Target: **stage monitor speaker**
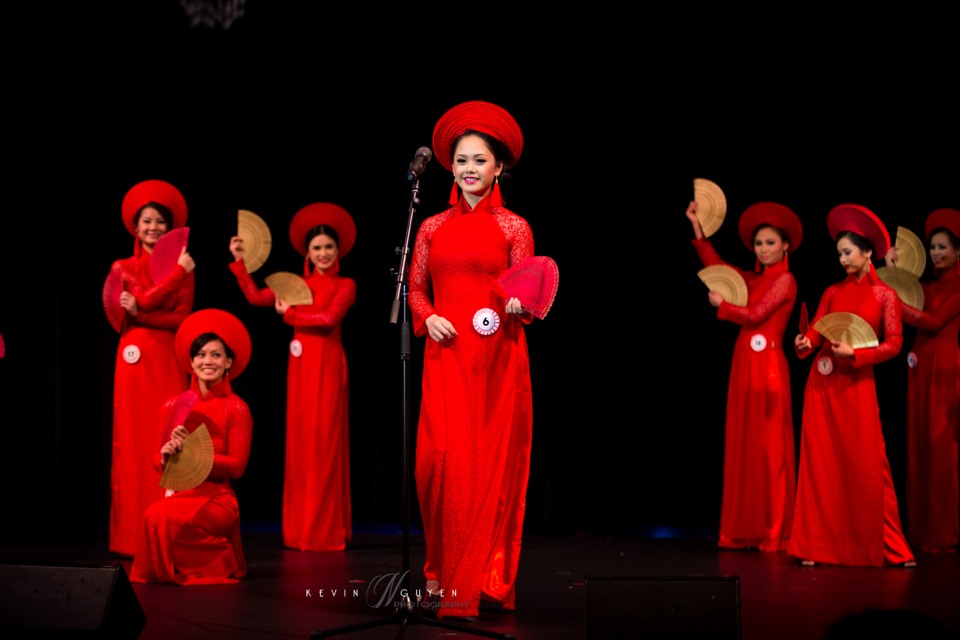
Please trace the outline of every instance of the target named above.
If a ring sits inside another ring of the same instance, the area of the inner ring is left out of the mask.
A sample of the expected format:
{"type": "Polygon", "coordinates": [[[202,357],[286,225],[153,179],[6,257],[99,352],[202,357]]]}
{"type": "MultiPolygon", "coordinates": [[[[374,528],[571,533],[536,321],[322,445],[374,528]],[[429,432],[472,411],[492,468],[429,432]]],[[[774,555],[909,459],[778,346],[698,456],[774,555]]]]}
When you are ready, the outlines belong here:
{"type": "Polygon", "coordinates": [[[586,603],[586,640],[675,640],[686,639],[709,640],[741,640],[741,621],[738,577],[654,577],[588,576],[585,581],[586,603]]]}
{"type": "Polygon", "coordinates": [[[146,617],[122,565],[0,564],[0,628],[2,637],[31,638],[91,638],[134,639],[140,635],[146,624],[146,617]]]}

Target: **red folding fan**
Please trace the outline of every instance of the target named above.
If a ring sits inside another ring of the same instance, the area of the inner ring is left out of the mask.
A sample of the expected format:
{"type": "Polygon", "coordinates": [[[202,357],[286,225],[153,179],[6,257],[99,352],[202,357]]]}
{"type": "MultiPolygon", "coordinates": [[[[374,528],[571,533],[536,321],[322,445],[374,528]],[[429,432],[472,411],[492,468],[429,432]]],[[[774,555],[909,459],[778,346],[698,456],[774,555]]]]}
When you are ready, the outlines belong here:
{"type": "Polygon", "coordinates": [[[120,304],[119,299],[123,289],[122,278],[119,270],[111,269],[104,283],[102,294],[102,300],[106,316],[110,324],[118,333],[121,332],[125,312],[120,304]]]}
{"type": "Polygon", "coordinates": [[[187,246],[189,235],[189,227],[180,227],[167,232],[155,244],[150,260],[150,273],[154,283],[160,283],[171,273],[176,266],[183,249],[187,246]]]}
{"type": "Polygon", "coordinates": [[[558,288],[559,274],[557,265],[553,259],[546,256],[531,256],[515,263],[500,276],[499,281],[508,299],[515,297],[520,301],[524,310],[541,319],[545,318],[553,303],[558,288]]]}
{"type": "Polygon", "coordinates": [[[185,425],[187,419],[191,412],[192,408],[198,399],[197,394],[191,390],[187,390],[180,394],[175,401],[173,409],[169,415],[162,434],[161,441],[161,446],[168,441],[174,428],[179,425],[185,425]]]}

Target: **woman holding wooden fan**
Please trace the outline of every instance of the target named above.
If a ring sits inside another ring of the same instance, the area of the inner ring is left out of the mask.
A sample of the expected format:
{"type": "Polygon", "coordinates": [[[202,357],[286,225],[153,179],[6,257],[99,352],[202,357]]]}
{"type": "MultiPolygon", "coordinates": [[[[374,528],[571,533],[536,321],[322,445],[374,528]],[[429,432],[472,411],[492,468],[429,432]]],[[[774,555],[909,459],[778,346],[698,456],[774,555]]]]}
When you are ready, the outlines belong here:
{"type": "MultiPolygon", "coordinates": [[[[784,205],[772,202],[759,202],[747,208],[740,217],[738,228],[742,242],[755,255],[756,267],[751,270],[735,269],[747,284],[747,297],[742,305],[726,300],[715,290],[709,290],[708,300],[717,310],[718,319],[739,325],[740,329],[734,351],[727,394],[723,485],[718,546],[722,548],[777,552],[785,550],[792,523],[796,483],[796,468],[789,367],[783,348],[783,335],[797,296],[797,284],[788,266],[787,254],[799,248],[802,238],[802,225],[794,212],[784,205]]],[[[700,204],[695,200],[690,202],[686,214],[692,225],[694,234],[693,245],[705,266],[726,265],[703,232],[698,214],[700,204]]]]}
{"type": "MultiPolygon", "coordinates": [[[[240,236],[232,237],[229,247],[234,259],[230,266],[249,303],[258,306],[271,306],[293,330],[288,361],[286,411],[286,440],[282,519],[283,545],[300,550],[322,551],[343,550],[352,537],[349,429],[349,393],[347,360],[341,340],[341,322],[356,300],[356,282],[339,274],[340,260],[348,254],[356,240],[356,224],[347,211],[335,204],[319,202],[301,208],[290,222],[289,236],[294,249],[304,257],[303,277],[280,279],[275,285],[261,288],[255,283],[244,262],[246,248],[240,236]]],[[[282,272],[273,276],[295,274],[282,272]]]]}
{"type": "Polygon", "coordinates": [[[891,242],[885,226],[871,210],[856,204],[841,204],[828,213],[827,226],[836,243],[840,263],[847,275],[842,281],[826,288],[808,330],[794,338],[795,349],[800,359],[816,355],[805,389],[802,419],[800,460],[794,521],[787,552],[807,566],[822,564],[857,566],[915,566],[914,555],[902,531],[897,498],[886,453],[873,369],[874,365],[893,359],[900,351],[902,343],[901,305],[895,290],[878,277],[871,258],[886,255],[891,242]]]}
{"type": "MultiPolygon", "coordinates": [[[[911,542],[925,552],[956,552],[960,541],[960,481],[958,477],[958,441],[960,425],[960,348],[957,341],[960,328],[960,210],[943,208],[929,214],[924,224],[934,278],[921,282],[923,296],[922,310],[903,303],[903,321],[917,329],[914,344],[908,356],[907,419],[907,532],[911,542]]],[[[888,265],[897,265],[898,251],[895,246],[886,256],[888,265]]]]}
{"type": "Polygon", "coordinates": [[[251,341],[245,326],[233,314],[217,309],[205,309],[191,314],[179,328],[175,339],[178,362],[192,374],[189,389],[169,399],[163,406],[162,416],[166,428],[162,446],[155,455],[154,468],[161,473],[160,487],[166,487],[166,497],[149,506],[144,517],[144,531],[131,568],[130,579],[134,582],[156,582],[186,585],[235,583],[246,574],[246,563],[241,544],[239,503],[231,482],[242,476],[248,463],[251,447],[253,423],[248,404],[234,393],[230,383],[246,369],[251,353],[251,341]]]}
{"type": "Polygon", "coordinates": [[[168,244],[165,240],[186,231],[187,205],[181,192],[170,183],[160,180],[146,180],[137,184],[127,192],[122,202],[122,220],[134,239],[133,256],[113,262],[103,290],[103,301],[108,320],[120,336],[116,358],[114,383],[109,550],[124,556],[133,556],[142,535],[144,509],[164,495],[155,478],[142,471],[152,458],[161,435],[161,426],[157,420],[159,409],[168,397],[185,389],[187,380],[174,355],[174,335],[181,323],[192,310],[195,286],[194,261],[184,245],[173,252],[162,251],[167,259],[159,259],[154,252],[168,244]]]}

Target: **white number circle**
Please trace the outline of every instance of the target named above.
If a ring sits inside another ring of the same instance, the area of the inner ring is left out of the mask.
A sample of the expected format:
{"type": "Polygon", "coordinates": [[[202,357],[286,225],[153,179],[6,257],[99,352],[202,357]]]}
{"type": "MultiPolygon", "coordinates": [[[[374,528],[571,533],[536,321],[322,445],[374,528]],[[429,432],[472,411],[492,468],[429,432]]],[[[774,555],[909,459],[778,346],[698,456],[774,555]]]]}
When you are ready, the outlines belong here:
{"type": "Polygon", "coordinates": [[[137,345],[130,345],[124,346],[122,353],[123,360],[129,364],[133,364],[139,361],[141,353],[137,345]]]}
{"type": "Polygon", "coordinates": [[[303,346],[301,342],[297,339],[293,339],[290,343],[289,348],[292,355],[299,358],[303,352],[303,346]]]}
{"type": "Polygon", "coordinates": [[[820,374],[824,375],[828,375],[832,373],[834,366],[833,359],[825,356],[820,358],[817,362],[817,369],[820,374]]]}
{"type": "Polygon", "coordinates": [[[473,319],[473,327],[478,333],[485,336],[493,334],[498,330],[500,323],[500,319],[498,315],[494,310],[487,308],[483,308],[476,312],[473,319]]]}

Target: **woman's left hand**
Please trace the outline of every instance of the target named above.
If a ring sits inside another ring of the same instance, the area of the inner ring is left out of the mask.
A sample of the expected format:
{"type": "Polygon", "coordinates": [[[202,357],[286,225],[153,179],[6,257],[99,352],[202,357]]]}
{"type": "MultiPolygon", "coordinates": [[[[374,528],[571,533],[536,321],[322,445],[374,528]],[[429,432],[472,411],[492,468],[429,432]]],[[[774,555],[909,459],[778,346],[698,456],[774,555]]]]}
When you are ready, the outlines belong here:
{"type": "Polygon", "coordinates": [[[835,356],[839,358],[848,358],[854,356],[854,350],[851,346],[844,343],[838,342],[832,342],[832,350],[835,356]]]}
{"type": "Polygon", "coordinates": [[[723,296],[719,293],[715,291],[711,290],[708,293],[708,298],[711,305],[718,308],[724,300],[723,296]]]}
{"type": "Polygon", "coordinates": [[[136,299],[133,294],[127,291],[123,291],[120,295],[119,300],[120,306],[132,316],[135,317],[138,315],[138,307],[136,299]]]}
{"type": "Polygon", "coordinates": [[[278,314],[284,315],[286,311],[291,306],[282,299],[276,296],[275,301],[275,308],[278,314]]]}
{"type": "Polygon", "coordinates": [[[523,313],[522,305],[518,298],[514,297],[508,300],[505,308],[506,313],[511,314],[519,314],[523,313]]]}

